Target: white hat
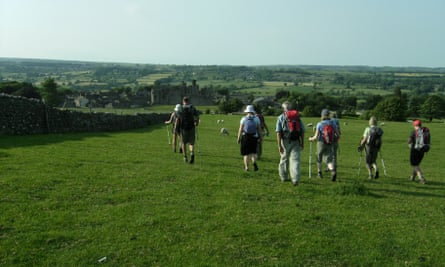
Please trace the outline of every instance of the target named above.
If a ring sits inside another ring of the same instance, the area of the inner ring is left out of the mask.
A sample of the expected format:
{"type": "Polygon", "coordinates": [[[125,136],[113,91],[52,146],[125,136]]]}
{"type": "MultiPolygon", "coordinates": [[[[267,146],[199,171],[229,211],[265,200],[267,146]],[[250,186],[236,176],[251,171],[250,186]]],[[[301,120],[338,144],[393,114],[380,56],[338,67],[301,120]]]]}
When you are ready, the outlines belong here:
{"type": "Polygon", "coordinates": [[[180,112],[181,105],[179,104],[177,104],[174,109],[174,111],[178,112],[179,110],[180,112]]]}
{"type": "Polygon", "coordinates": [[[248,113],[255,113],[255,111],[253,105],[247,105],[245,111],[243,112],[248,113]]]}

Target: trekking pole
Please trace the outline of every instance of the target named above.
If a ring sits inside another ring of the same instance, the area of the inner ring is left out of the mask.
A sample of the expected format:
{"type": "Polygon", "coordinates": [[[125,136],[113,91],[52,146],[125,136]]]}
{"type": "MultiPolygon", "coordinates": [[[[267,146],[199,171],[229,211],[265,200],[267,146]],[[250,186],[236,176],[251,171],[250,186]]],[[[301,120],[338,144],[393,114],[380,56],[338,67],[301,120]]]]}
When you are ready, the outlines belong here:
{"type": "MultiPolygon", "coordinates": [[[[310,141],[309,162],[309,178],[311,178],[311,173],[312,171],[311,172],[312,167],[311,169],[312,163],[312,143],[314,142],[310,141]]],[[[312,129],[313,134],[314,132],[314,130],[313,123],[309,123],[308,125],[307,123],[307,127],[311,127],[312,129]]]]}
{"type": "Polygon", "coordinates": [[[166,128],[167,132],[168,144],[171,145],[170,134],[168,126],[168,125],[167,123],[166,128]]]}
{"type": "Polygon", "coordinates": [[[360,153],[359,165],[357,175],[358,178],[360,175],[361,165],[363,153],[363,150],[361,150],[360,153]]]}
{"type": "Polygon", "coordinates": [[[309,178],[311,178],[311,173],[312,157],[312,140],[310,143],[310,147],[309,162],[309,178]]]}
{"type": "Polygon", "coordinates": [[[200,153],[199,138],[199,136],[198,127],[195,127],[196,140],[198,151],[198,153],[200,153]]]}
{"type": "Polygon", "coordinates": [[[387,177],[387,173],[386,168],[384,161],[384,159],[380,150],[379,152],[381,159],[382,165],[384,172],[384,176],[387,177]]]}

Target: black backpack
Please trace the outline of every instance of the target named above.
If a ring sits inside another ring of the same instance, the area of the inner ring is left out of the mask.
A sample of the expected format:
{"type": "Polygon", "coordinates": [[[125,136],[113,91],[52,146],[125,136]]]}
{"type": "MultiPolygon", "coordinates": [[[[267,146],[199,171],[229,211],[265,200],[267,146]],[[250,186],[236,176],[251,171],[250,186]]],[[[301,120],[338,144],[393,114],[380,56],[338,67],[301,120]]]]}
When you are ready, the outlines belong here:
{"type": "Polygon", "coordinates": [[[378,127],[371,127],[370,130],[368,138],[367,143],[371,148],[380,149],[382,143],[382,139],[383,131],[378,127]]]}
{"type": "Polygon", "coordinates": [[[180,125],[181,129],[185,130],[189,130],[193,128],[195,124],[195,112],[196,114],[195,108],[191,105],[182,105],[182,109],[180,113],[180,125]]]}

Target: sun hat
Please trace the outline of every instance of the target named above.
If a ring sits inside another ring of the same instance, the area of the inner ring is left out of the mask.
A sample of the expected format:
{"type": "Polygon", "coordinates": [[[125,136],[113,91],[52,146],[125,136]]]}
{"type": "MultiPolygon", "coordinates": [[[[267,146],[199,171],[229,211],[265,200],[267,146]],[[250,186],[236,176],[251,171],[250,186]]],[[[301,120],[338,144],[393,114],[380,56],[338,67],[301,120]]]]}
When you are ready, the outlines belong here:
{"type": "Polygon", "coordinates": [[[282,103],[282,107],[284,110],[288,110],[292,109],[291,103],[288,101],[286,101],[282,103]]]}
{"type": "Polygon", "coordinates": [[[413,122],[413,126],[421,126],[421,121],[419,120],[414,120],[413,122]]]}
{"type": "Polygon", "coordinates": [[[178,112],[180,110],[181,106],[180,104],[177,104],[174,109],[174,111],[178,112]]]}
{"type": "Polygon", "coordinates": [[[323,109],[321,113],[322,118],[323,117],[325,117],[329,116],[330,113],[328,109],[323,109]]]}
{"type": "Polygon", "coordinates": [[[255,111],[253,105],[247,105],[245,110],[243,111],[246,113],[255,113],[255,111]]]}

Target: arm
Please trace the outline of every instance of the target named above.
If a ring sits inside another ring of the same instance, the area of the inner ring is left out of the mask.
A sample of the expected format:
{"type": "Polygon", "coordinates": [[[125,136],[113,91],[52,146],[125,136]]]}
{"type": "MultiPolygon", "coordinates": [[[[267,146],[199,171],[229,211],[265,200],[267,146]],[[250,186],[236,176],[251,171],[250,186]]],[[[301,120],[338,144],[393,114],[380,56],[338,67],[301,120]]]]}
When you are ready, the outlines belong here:
{"type": "Polygon", "coordinates": [[[279,151],[280,154],[284,153],[284,148],[282,146],[282,137],[280,132],[276,132],[277,140],[278,147],[279,151]]]}
{"type": "Polygon", "coordinates": [[[176,114],[172,113],[171,114],[170,119],[167,121],[165,121],[165,124],[169,124],[173,123],[174,115],[176,114]]]}
{"type": "Polygon", "coordinates": [[[265,121],[264,122],[264,127],[266,131],[267,136],[269,134],[269,130],[267,125],[265,121]]]}
{"type": "Polygon", "coordinates": [[[262,129],[261,127],[261,123],[258,123],[257,126],[258,138],[258,142],[261,142],[263,138],[262,139],[263,135],[262,129]]]}
{"type": "Polygon", "coordinates": [[[240,143],[241,143],[241,138],[243,126],[243,124],[241,123],[238,131],[238,135],[237,142],[240,143]]]}
{"type": "Polygon", "coordinates": [[[319,133],[319,131],[318,126],[315,132],[314,136],[308,138],[309,141],[311,142],[315,140],[317,140],[319,133]]]}

